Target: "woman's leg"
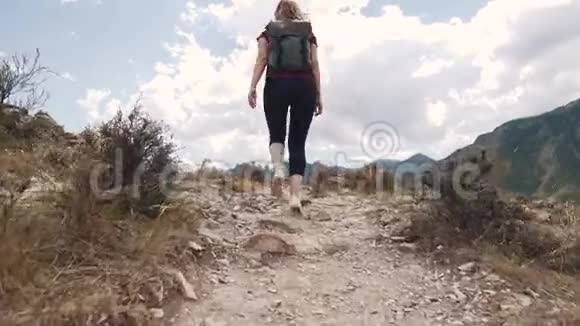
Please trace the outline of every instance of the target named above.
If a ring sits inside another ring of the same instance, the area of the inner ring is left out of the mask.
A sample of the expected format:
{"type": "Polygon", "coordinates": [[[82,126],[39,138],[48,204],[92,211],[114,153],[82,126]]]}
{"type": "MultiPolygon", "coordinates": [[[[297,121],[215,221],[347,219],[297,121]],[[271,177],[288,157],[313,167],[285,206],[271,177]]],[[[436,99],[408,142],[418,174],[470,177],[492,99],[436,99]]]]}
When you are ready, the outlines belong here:
{"type": "Polygon", "coordinates": [[[282,179],[284,176],[283,168],[284,148],[286,133],[286,127],[288,108],[287,98],[284,93],[280,91],[279,81],[270,79],[267,79],[264,89],[264,107],[266,119],[269,131],[269,150],[274,169],[274,183],[272,189],[272,193],[277,196],[282,196],[282,179]]]}
{"type": "Polygon", "coordinates": [[[304,80],[297,81],[296,93],[291,104],[290,128],[288,141],[290,156],[290,203],[292,207],[300,207],[300,197],[303,181],[304,172],[306,164],[305,145],[310,127],[316,107],[316,98],[314,86],[310,81],[304,80]]]}
{"type": "Polygon", "coordinates": [[[267,79],[264,88],[264,93],[263,97],[264,101],[264,108],[270,139],[269,145],[276,144],[280,144],[284,145],[286,134],[286,124],[289,104],[281,86],[278,80],[272,79],[267,79]]]}

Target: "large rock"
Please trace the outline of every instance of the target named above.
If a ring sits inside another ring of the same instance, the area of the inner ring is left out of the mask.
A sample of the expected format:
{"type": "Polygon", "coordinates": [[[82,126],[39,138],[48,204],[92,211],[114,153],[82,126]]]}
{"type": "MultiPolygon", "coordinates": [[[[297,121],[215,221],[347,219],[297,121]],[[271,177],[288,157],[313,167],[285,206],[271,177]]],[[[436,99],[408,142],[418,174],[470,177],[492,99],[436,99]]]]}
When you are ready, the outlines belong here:
{"type": "Polygon", "coordinates": [[[277,236],[269,234],[257,234],[248,239],[244,244],[244,248],[248,250],[254,251],[262,253],[268,253],[281,254],[292,255],[298,253],[294,245],[288,243],[284,240],[277,236]]]}
{"type": "Polygon", "coordinates": [[[32,116],[26,109],[10,105],[0,105],[0,140],[3,138],[8,140],[19,141],[32,141],[39,140],[43,141],[50,140],[59,140],[64,138],[65,134],[63,127],[58,124],[47,112],[39,111],[32,116]]]}

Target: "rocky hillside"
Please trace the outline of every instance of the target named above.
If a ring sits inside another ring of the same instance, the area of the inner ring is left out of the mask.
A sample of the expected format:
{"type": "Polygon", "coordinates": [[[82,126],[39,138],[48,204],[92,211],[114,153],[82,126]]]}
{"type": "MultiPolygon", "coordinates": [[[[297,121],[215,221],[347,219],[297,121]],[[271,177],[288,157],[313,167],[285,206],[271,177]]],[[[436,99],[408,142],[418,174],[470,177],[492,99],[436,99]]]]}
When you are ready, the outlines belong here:
{"type": "Polygon", "coordinates": [[[4,148],[17,147],[41,143],[44,141],[49,141],[53,142],[64,141],[75,142],[77,137],[75,135],[65,132],[62,126],[57,123],[49,114],[43,111],[38,111],[32,114],[25,109],[19,107],[8,105],[0,105],[0,148],[4,148]]]}
{"type": "Polygon", "coordinates": [[[523,195],[528,197],[551,198],[563,200],[580,200],[580,132],[580,99],[566,105],[549,112],[536,116],[511,121],[504,124],[489,133],[479,136],[473,144],[453,153],[450,158],[477,155],[485,155],[487,159],[493,162],[494,168],[489,180],[505,192],[523,195]]]}

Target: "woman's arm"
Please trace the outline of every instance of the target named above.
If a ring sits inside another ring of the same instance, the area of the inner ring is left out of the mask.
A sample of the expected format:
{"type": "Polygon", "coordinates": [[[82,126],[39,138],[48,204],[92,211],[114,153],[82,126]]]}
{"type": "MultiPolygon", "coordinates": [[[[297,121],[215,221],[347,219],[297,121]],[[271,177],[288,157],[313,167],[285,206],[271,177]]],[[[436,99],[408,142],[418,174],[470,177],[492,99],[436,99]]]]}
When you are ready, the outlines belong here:
{"type": "Polygon", "coordinates": [[[323,108],[322,102],[321,87],[320,68],[317,49],[318,49],[317,44],[311,44],[312,67],[312,70],[315,82],[317,94],[317,108],[316,115],[321,115],[323,108]]]}
{"type": "Polygon", "coordinates": [[[253,73],[250,89],[256,89],[257,85],[260,80],[268,62],[268,42],[264,36],[258,40],[258,52],[254,68],[253,73]]]}
{"type": "Polygon", "coordinates": [[[266,67],[268,62],[268,40],[264,37],[258,38],[258,52],[256,60],[253,71],[253,74],[249,91],[248,96],[248,102],[251,108],[255,108],[257,103],[257,94],[256,90],[258,82],[259,82],[266,67]]]}

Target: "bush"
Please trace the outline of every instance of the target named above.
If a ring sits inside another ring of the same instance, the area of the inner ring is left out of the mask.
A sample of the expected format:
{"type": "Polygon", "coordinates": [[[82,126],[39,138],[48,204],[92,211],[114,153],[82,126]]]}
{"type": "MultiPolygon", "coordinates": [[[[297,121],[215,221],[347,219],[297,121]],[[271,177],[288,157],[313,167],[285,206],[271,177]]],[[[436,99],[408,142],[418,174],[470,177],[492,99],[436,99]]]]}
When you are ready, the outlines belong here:
{"type": "Polygon", "coordinates": [[[40,87],[46,79],[50,72],[48,68],[39,63],[40,53],[37,48],[34,59],[27,55],[14,55],[0,60],[0,105],[5,104],[10,104],[26,108],[31,110],[39,108],[43,106],[48,98],[48,93],[40,87]]]}
{"type": "Polygon", "coordinates": [[[312,195],[315,197],[321,197],[325,196],[330,189],[330,185],[329,181],[331,173],[330,169],[326,167],[319,165],[315,169],[310,181],[312,189],[312,195]]]}
{"type": "Polygon", "coordinates": [[[394,179],[391,173],[380,168],[378,168],[376,164],[370,164],[351,172],[347,172],[344,177],[344,180],[346,188],[367,194],[388,193],[392,193],[394,190],[394,179]]]}
{"type": "Polygon", "coordinates": [[[86,129],[81,136],[88,147],[97,149],[97,159],[105,163],[107,167],[99,179],[99,189],[115,187],[114,192],[118,191],[124,200],[126,209],[144,214],[150,217],[158,215],[160,207],[167,201],[167,193],[163,187],[171,185],[175,179],[177,159],[175,155],[176,145],[171,142],[165,126],[158,122],[153,120],[141,110],[141,106],[138,102],[129,114],[125,115],[120,109],[115,117],[99,126],[94,130],[86,129]]]}

